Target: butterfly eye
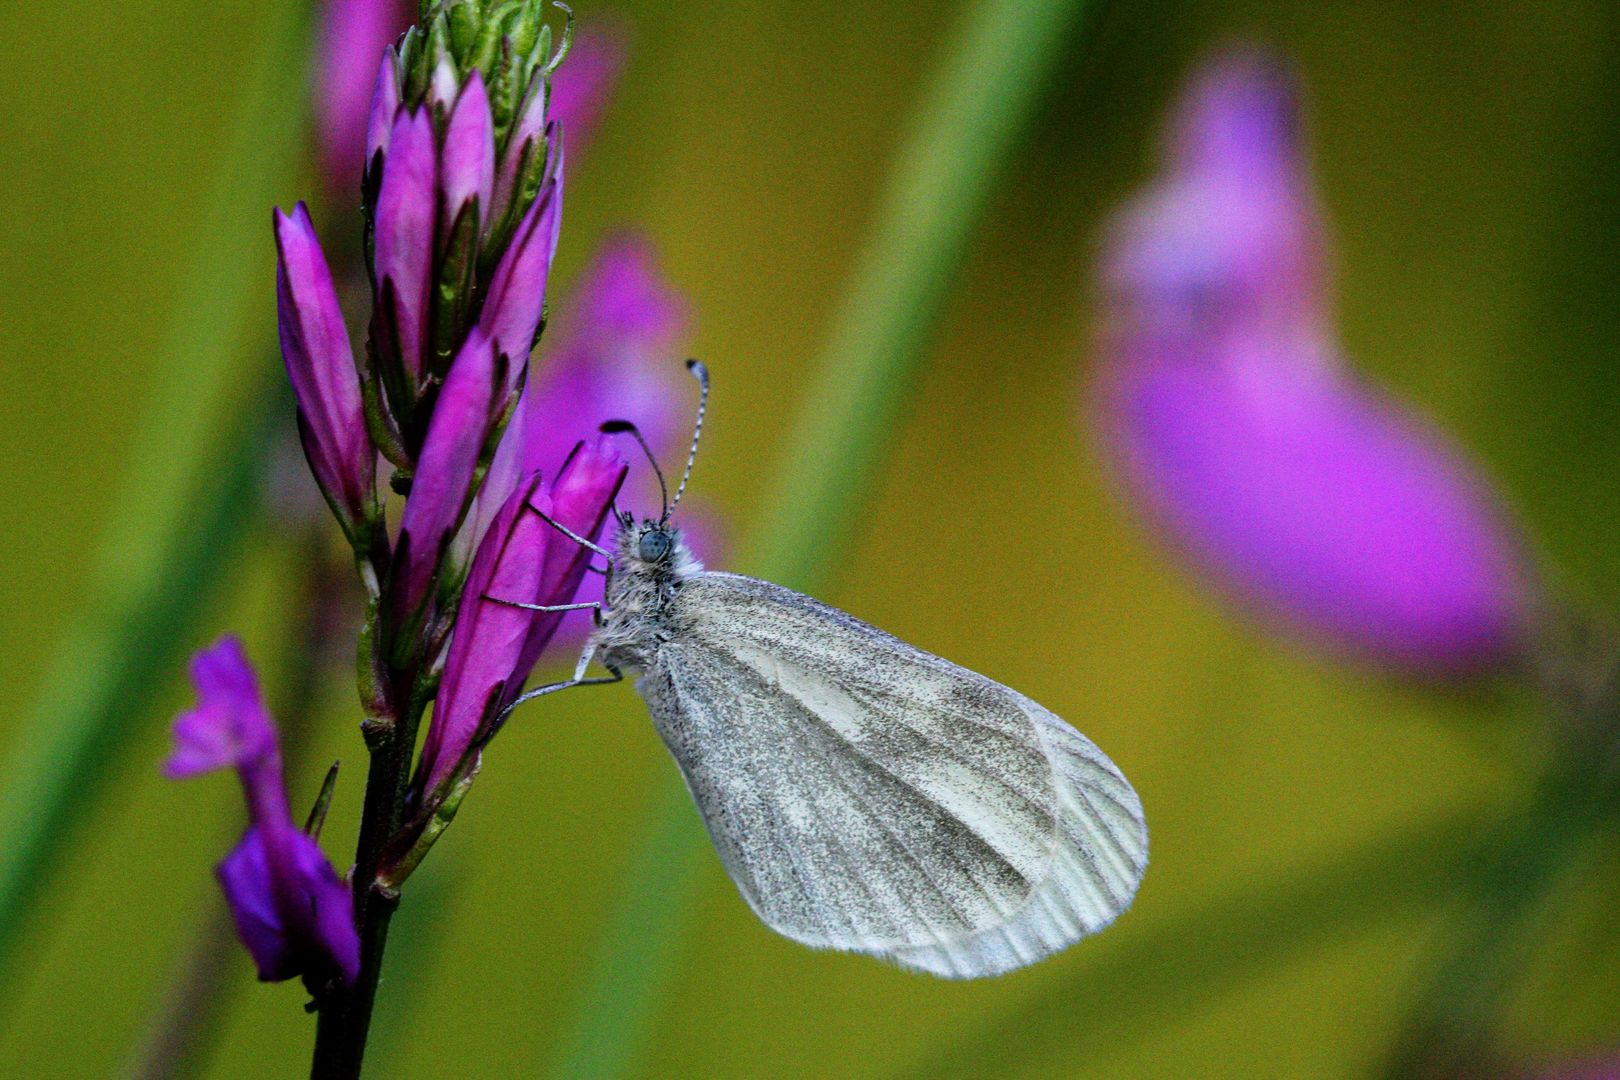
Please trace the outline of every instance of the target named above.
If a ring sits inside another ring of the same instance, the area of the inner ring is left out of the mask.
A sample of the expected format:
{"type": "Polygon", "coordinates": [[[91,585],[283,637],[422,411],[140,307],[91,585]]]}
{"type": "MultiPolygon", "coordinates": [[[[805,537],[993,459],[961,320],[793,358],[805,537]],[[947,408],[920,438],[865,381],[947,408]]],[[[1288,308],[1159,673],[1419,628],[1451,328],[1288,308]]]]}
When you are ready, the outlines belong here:
{"type": "Polygon", "coordinates": [[[670,534],[657,530],[646,532],[640,539],[637,552],[641,560],[651,562],[658,562],[663,560],[669,555],[672,545],[670,534]]]}

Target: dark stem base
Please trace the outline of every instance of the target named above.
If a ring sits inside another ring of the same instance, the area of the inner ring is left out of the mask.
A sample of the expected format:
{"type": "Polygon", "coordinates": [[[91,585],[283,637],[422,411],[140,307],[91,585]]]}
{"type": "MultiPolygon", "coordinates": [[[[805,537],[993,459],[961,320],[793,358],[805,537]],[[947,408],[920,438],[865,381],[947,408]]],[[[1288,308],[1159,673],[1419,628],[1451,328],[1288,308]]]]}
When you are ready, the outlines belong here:
{"type": "MultiPolygon", "coordinates": [[[[353,987],[334,987],[317,999],[318,1023],[310,1080],[359,1080],[391,921],[399,902],[398,894],[375,886],[379,860],[385,845],[400,827],[415,741],[415,732],[422,710],[413,702],[397,712],[400,722],[371,734],[372,748],[354,872],[356,917],[361,943],[361,970],[353,987]]],[[[413,679],[396,680],[394,686],[411,686],[413,679]]]]}

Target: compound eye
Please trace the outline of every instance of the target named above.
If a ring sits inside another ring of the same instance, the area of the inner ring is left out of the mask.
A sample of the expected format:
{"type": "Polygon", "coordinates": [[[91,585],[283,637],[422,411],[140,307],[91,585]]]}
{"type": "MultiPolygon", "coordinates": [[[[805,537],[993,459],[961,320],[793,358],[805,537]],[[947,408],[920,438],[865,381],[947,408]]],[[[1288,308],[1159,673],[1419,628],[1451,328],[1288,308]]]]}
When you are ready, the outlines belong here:
{"type": "Polygon", "coordinates": [[[659,562],[668,557],[672,546],[670,534],[656,530],[645,533],[639,540],[638,553],[640,559],[650,562],[659,562]]]}

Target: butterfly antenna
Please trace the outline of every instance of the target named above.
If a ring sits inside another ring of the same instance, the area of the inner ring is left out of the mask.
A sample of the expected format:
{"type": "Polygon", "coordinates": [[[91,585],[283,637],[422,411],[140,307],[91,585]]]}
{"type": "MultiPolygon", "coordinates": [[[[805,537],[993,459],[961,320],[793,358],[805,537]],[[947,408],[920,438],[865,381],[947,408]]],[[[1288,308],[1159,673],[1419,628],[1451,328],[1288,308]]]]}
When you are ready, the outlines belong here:
{"type": "Polygon", "coordinates": [[[602,434],[617,434],[628,433],[633,437],[643,450],[657,478],[660,488],[662,507],[662,520],[667,520],[672,508],[665,479],[654,454],[641,432],[632,422],[625,420],[610,420],[603,423],[599,429],[602,434]]]}
{"type": "Polygon", "coordinates": [[[674,498],[664,516],[665,521],[678,505],[692,473],[702,429],[709,391],[709,376],[706,366],[698,359],[688,359],[687,368],[698,381],[700,388],[700,396],[689,453],[681,480],[677,488],[674,498]]]}

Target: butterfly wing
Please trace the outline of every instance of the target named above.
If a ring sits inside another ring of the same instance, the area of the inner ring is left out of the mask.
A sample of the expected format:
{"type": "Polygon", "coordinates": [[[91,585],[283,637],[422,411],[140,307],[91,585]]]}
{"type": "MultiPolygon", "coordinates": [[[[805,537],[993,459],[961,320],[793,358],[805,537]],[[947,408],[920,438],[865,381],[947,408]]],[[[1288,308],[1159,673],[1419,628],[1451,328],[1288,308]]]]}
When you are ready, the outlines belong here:
{"type": "Polygon", "coordinates": [[[779,586],[736,575],[705,572],[685,581],[669,615],[674,630],[638,683],[661,735],[678,763],[724,864],[747,902],[776,931],[808,945],[868,953],[941,976],[967,978],[1001,973],[1033,962],[1101,929],[1129,905],[1146,864],[1146,832],[1139,800],[1119,771],[1091,742],[1039,705],[1000,684],[920,650],[833,608],[779,586]]]}

